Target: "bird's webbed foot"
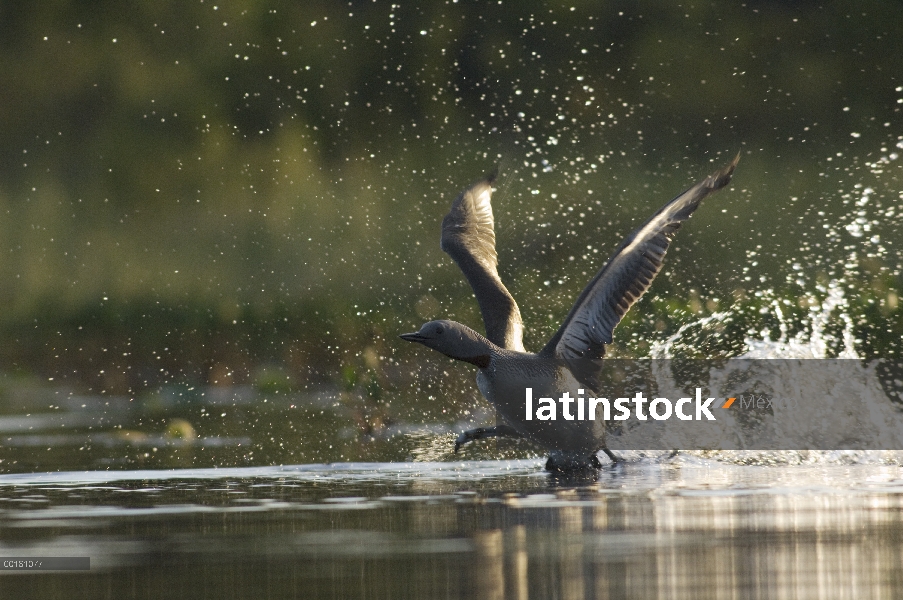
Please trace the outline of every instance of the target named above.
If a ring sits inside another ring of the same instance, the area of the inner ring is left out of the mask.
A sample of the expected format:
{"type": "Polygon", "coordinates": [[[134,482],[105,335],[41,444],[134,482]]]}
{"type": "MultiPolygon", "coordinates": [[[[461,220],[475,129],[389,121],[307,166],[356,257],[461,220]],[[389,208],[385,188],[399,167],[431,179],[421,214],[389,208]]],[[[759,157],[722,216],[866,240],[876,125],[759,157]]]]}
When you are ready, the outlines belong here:
{"type": "Polygon", "coordinates": [[[518,438],[522,436],[513,428],[507,425],[497,425],[492,427],[482,427],[469,430],[462,432],[455,441],[454,452],[457,453],[461,446],[473,441],[490,437],[514,437],[518,438]]]}

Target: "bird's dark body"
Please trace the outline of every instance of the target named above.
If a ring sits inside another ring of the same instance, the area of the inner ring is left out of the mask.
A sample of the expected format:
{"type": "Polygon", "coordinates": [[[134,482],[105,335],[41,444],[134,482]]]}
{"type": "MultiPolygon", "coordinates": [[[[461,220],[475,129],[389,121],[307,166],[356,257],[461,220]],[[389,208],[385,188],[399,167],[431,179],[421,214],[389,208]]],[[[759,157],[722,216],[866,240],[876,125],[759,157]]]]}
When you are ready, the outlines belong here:
{"type": "MultiPolygon", "coordinates": [[[[481,393],[495,408],[502,421],[517,431],[520,436],[550,450],[575,457],[589,457],[604,447],[605,426],[603,420],[569,420],[558,414],[556,420],[541,420],[536,418],[535,409],[540,398],[548,398],[556,401],[567,391],[574,398],[579,391],[591,391],[578,381],[564,363],[544,358],[534,354],[506,351],[498,359],[494,357],[488,366],[479,370],[477,374],[477,384],[481,393]],[[530,388],[532,401],[531,420],[527,419],[525,388],[530,388]]],[[[576,410],[571,406],[572,416],[576,410]]]]}

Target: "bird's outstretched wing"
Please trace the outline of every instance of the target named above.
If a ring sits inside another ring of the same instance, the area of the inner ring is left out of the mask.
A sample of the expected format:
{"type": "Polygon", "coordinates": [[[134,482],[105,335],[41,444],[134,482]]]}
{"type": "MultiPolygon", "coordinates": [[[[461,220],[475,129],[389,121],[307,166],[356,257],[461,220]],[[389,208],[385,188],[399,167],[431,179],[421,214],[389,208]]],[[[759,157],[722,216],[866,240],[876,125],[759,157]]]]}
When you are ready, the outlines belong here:
{"type": "Polygon", "coordinates": [[[606,344],[611,344],[613,330],[627,311],[646,291],[662,266],[664,257],[671,240],[683,221],[689,218],[704,198],[727,185],[740,158],[739,154],[730,164],[696,184],[670,201],[641,226],[624,240],[605,265],[582,292],[562,325],[540,354],[570,361],[581,359],[593,360],[603,358],[606,344]]]}
{"type": "Polygon", "coordinates": [[[442,223],[441,248],[453,258],[465,276],[475,295],[481,311],[488,339],[498,346],[511,350],[524,351],[522,340],[523,326],[519,310],[515,301],[500,279],[497,269],[498,260],[495,245],[494,220],[491,204],[492,184],[498,174],[494,172],[467,188],[456,198],[442,223]]]}

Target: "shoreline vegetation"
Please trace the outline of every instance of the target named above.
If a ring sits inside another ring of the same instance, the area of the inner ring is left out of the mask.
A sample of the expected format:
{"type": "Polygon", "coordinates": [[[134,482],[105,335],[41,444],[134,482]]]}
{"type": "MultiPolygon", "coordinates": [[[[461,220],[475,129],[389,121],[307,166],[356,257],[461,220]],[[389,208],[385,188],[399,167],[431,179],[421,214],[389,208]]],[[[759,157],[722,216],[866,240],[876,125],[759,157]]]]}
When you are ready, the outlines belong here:
{"type": "Polygon", "coordinates": [[[13,4],[0,9],[0,56],[3,60],[0,167],[0,372],[70,387],[83,393],[141,395],[168,383],[258,385],[302,391],[320,385],[390,391],[389,376],[370,374],[428,368],[389,340],[435,313],[478,325],[477,307],[464,280],[438,247],[435,228],[458,189],[499,163],[497,230],[503,280],[534,312],[525,316],[530,348],[558,325],[580,286],[643,215],[739,149],[744,157],[732,194],[705,204],[675,247],[649,295],[616,331],[616,351],[636,356],[695,317],[729,309],[743,315],[731,333],[706,343],[734,350],[764,307],[763,289],[799,321],[829,281],[843,282],[860,354],[866,357],[899,357],[903,319],[900,308],[899,203],[902,86],[893,67],[903,62],[899,36],[882,29],[903,21],[903,6],[873,0],[848,7],[759,2],[724,13],[720,6],[551,6],[537,1],[500,5],[433,3],[394,7],[381,3],[312,5],[277,1],[260,6],[133,2],[127,12],[106,6],[13,4]]]}

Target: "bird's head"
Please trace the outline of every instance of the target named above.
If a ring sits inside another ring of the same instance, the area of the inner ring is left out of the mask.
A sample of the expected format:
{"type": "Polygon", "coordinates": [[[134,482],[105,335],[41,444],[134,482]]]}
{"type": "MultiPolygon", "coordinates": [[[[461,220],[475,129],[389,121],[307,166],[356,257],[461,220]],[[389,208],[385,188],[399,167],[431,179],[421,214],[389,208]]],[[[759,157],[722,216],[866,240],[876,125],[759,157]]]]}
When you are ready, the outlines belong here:
{"type": "Polygon", "coordinates": [[[468,327],[454,321],[444,320],[436,320],[425,323],[417,332],[401,334],[401,338],[407,341],[416,342],[442,353],[452,358],[470,363],[482,368],[488,366],[493,345],[485,338],[468,327]]]}

